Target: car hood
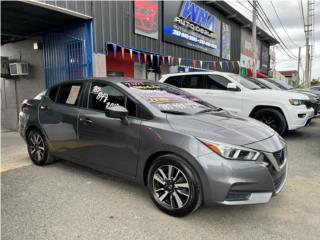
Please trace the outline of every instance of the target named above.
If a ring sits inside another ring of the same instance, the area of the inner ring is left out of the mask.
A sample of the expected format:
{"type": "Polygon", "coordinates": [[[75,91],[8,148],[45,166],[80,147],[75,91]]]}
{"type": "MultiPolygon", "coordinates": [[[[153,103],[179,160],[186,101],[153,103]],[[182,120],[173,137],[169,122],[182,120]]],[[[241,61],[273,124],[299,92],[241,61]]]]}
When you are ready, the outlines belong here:
{"type": "Polygon", "coordinates": [[[180,132],[191,135],[195,137],[205,138],[205,139],[236,145],[244,145],[260,141],[271,137],[275,134],[274,130],[270,128],[262,123],[247,117],[240,117],[225,111],[220,111],[218,112],[213,112],[194,115],[179,115],[167,114],[168,121],[172,128],[180,132]]]}
{"type": "Polygon", "coordinates": [[[300,93],[284,90],[265,89],[259,89],[257,90],[250,90],[250,92],[253,96],[254,95],[260,96],[260,98],[263,96],[267,96],[269,100],[270,96],[274,97],[272,98],[283,99],[294,99],[309,100],[309,97],[302,93],[300,93]]]}

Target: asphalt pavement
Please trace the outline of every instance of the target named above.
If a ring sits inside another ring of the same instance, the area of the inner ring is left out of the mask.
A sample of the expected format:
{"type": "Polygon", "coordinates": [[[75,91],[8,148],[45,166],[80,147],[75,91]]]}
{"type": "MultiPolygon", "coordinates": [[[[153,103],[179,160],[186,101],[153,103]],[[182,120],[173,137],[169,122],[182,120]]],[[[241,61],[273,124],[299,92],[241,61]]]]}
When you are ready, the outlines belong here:
{"type": "Polygon", "coordinates": [[[74,239],[163,239],[270,239],[274,240],[281,239],[320,239],[320,119],[315,119],[310,126],[288,134],[284,137],[288,143],[289,159],[289,174],[286,186],[280,194],[272,199],[270,203],[266,204],[250,206],[204,207],[184,218],[176,218],[165,215],[156,208],[151,201],[145,188],[118,178],[103,174],[65,161],[61,161],[45,167],[39,167],[32,165],[28,159],[25,145],[15,132],[2,132],[1,203],[1,235],[3,240],[74,239]]]}

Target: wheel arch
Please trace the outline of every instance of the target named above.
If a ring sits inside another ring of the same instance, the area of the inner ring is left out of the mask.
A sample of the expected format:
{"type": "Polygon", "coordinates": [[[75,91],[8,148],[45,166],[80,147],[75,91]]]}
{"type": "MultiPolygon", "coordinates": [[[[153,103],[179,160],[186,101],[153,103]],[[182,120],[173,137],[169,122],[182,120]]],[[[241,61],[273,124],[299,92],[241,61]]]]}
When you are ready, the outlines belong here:
{"type": "Polygon", "coordinates": [[[143,183],[146,187],[147,183],[147,180],[148,172],[151,166],[155,160],[159,157],[164,155],[171,154],[181,158],[189,165],[197,176],[200,182],[201,188],[203,187],[203,180],[201,177],[201,173],[199,173],[199,169],[201,172],[201,166],[197,167],[193,161],[190,161],[186,160],[186,157],[173,151],[157,151],[149,156],[145,162],[143,169],[143,183]]]}
{"type": "Polygon", "coordinates": [[[27,140],[28,134],[31,132],[29,131],[36,130],[40,131],[43,136],[46,137],[46,136],[42,130],[39,126],[33,124],[33,125],[28,126],[25,131],[25,136],[27,140]]]}
{"type": "Polygon", "coordinates": [[[277,110],[283,115],[286,120],[287,125],[288,124],[286,115],[281,107],[277,106],[267,105],[256,105],[251,111],[249,115],[249,117],[253,117],[254,113],[255,113],[260,110],[262,109],[269,108],[277,110]]]}

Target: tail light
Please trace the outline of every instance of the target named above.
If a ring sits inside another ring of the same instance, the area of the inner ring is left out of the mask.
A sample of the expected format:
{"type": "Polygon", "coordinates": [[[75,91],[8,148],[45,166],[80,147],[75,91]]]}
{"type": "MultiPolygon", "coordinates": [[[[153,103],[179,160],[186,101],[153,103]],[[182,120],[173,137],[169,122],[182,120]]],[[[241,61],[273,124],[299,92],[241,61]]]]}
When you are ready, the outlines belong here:
{"type": "Polygon", "coordinates": [[[25,101],[23,101],[20,106],[20,112],[23,112],[25,108],[27,105],[25,101]]]}

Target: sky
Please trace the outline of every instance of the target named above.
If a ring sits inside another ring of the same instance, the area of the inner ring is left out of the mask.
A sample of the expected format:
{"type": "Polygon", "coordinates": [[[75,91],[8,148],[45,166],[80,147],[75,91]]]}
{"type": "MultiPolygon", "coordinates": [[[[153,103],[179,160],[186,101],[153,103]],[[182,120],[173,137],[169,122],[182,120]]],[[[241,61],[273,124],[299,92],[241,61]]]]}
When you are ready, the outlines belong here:
{"type": "MultiPolygon", "coordinates": [[[[301,65],[303,68],[300,68],[301,78],[304,67],[305,69],[305,57],[306,53],[305,42],[305,37],[302,14],[299,5],[300,0],[258,0],[258,1],[268,17],[280,37],[291,52],[297,57],[299,46],[301,46],[301,65]],[[272,2],[281,21],[280,23],[272,6],[272,2]],[[281,25],[282,22],[283,28],[281,25]]],[[[312,65],[312,78],[320,78],[320,0],[314,0],[314,11],[315,15],[314,26],[314,59],[312,65]]],[[[278,70],[297,69],[298,61],[295,59],[291,59],[280,51],[280,46],[275,48],[276,54],[276,69],[278,70]]],[[[253,9],[247,0],[225,0],[245,16],[247,16],[251,21],[252,17],[252,12],[248,11],[253,9]]],[[[307,0],[302,0],[305,18],[306,20],[307,0]]],[[[258,25],[268,32],[264,26],[258,21],[258,25]]]]}

